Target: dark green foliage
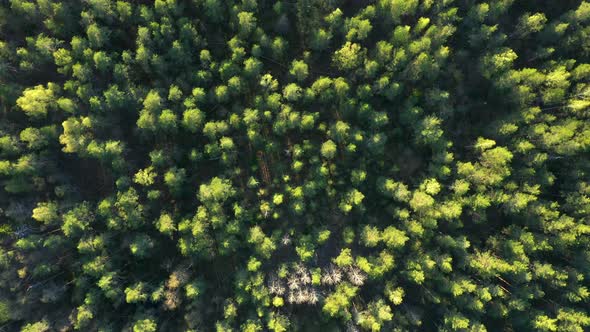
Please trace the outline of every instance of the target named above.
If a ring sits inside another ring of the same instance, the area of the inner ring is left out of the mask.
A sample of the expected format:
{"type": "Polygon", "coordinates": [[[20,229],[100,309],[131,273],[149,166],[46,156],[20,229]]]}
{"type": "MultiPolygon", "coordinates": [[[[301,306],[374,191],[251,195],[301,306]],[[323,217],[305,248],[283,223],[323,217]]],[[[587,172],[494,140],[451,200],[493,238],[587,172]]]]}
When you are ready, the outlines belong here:
{"type": "Polygon", "coordinates": [[[275,1],[169,0],[139,1],[0,0],[0,331],[146,331],[590,331],[590,3],[586,0],[540,1],[379,0],[375,1],[311,0],[275,1]]]}

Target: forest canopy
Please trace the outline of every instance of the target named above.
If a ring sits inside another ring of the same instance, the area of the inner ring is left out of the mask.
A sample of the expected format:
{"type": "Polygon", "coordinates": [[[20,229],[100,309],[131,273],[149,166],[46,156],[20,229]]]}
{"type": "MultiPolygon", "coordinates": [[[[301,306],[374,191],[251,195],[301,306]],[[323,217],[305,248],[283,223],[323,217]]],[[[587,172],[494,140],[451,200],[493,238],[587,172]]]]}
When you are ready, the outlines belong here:
{"type": "Polygon", "coordinates": [[[590,331],[590,2],[583,0],[535,1],[493,0],[83,0],[0,0],[0,331],[44,332],[49,331],[244,331],[562,331],[590,331]]]}

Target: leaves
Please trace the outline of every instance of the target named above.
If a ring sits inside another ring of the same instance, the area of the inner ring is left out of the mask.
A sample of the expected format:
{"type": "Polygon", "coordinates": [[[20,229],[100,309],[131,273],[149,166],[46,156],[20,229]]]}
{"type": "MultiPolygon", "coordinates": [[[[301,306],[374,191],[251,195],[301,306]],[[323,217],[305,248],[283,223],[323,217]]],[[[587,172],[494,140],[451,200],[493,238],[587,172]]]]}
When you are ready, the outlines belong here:
{"type": "Polygon", "coordinates": [[[0,2],[0,241],[0,325],[8,330],[187,331],[457,330],[580,331],[588,330],[589,215],[590,77],[589,1],[521,3],[509,0],[483,2],[414,0],[273,2],[200,0],[196,1],[49,1],[13,0],[0,2]]]}
{"type": "Polygon", "coordinates": [[[42,85],[38,85],[33,88],[25,89],[22,96],[17,99],[17,104],[30,118],[42,118],[46,116],[48,112],[55,108],[56,102],[55,97],[56,99],[55,93],[58,87],[55,83],[48,83],[46,88],[42,85]]]}

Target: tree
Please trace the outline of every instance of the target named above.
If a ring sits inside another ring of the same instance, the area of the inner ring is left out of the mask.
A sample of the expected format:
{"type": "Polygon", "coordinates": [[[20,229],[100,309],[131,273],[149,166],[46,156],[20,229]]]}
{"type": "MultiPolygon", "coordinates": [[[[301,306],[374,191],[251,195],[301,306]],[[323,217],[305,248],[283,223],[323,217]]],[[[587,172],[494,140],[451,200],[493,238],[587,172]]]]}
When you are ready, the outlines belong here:
{"type": "Polygon", "coordinates": [[[341,121],[338,121],[333,127],[330,131],[330,136],[335,140],[340,143],[342,143],[346,142],[350,134],[350,125],[345,122],[341,121]]]}
{"type": "Polygon", "coordinates": [[[146,96],[143,102],[144,110],[151,113],[158,112],[161,108],[162,104],[162,100],[157,90],[151,90],[146,96]]]}
{"type": "Polygon", "coordinates": [[[333,159],[336,154],[337,148],[336,144],[331,140],[327,140],[329,141],[324,142],[321,147],[321,154],[324,158],[329,159],[333,159]]]}
{"type": "Polygon", "coordinates": [[[491,77],[505,72],[512,67],[513,62],[519,57],[512,49],[504,49],[497,53],[493,54],[489,54],[485,56],[482,60],[482,72],[485,77],[489,79],[491,77]]]}
{"type": "Polygon", "coordinates": [[[256,25],[256,19],[253,14],[254,13],[248,12],[241,12],[237,15],[238,17],[239,31],[242,36],[246,36],[255,29],[256,25]]]}
{"type": "Polygon", "coordinates": [[[157,325],[155,321],[151,319],[142,319],[137,321],[136,321],[133,326],[133,332],[153,332],[157,331],[157,325]]]}
{"type": "Polygon", "coordinates": [[[199,188],[198,199],[205,204],[210,203],[221,203],[234,196],[236,192],[229,180],[215,177],[207,184],[202,184],[199,188]]]}
{"type": "Polygon", "coordinates": [[[94,53],[93,58],[95,66],[97,70],[103,73],[108,72],[106,71],[110,69],[112,61],[108,55],[104,52],[101,51],[94,53]]]}
{"type": "Polygon", "coordinates": [[[361,233],[361,240],[364,245],[368,247],[375,247],[381,240],[381,236],[380,232],[376,227],[372,227],[368,225],[365,225],[362,232],[361,233]]]}
{"type": "Polygon", "coordinates": [[[292,102],[296,101],[301,97],[302,91],[300,87],[294,83],[291,83],[285,87],[283,91],[283,95],[285,99],[292,102]]]}
{"type": "Polygon", "coordinates": [[[246,332],[258,332],[263,330],[262,326],[257,322],[252,320],[248,320],[247,322],[241,325],[241,331],[246,332]]]}
{"type": "Polygon", "coordinates": [[[172,110],[168,109],[162,111],[158,119],[158,122],[159,126],[164,132],[171,133],[175,132],[177,128],[177,119],[176,115],[172,110]]]}
{"type": "Polygon", "coordinates": [[[358,16],[346,20],[345,27],[346,31],[346,39],[350,41],[363,40],[367,38],[372,29],[371,23],[369,19],[364,19],[358,16]]]}
{"type": "Polygon", "coordinates": [[[146,301],[148,297],[146,291],[146,287],[144,283],[143,282],[139,282],[126,288],[124,292],[125,292],[125,298],[127,303],[133,303],[142,302],[146,301]]]}
{"type": "Polygon", "coordinates": [[[166,213],[162,213],[158,220],[157,219],[156,225],[157,229],[162,233],[171,236],[176,229],[176,226],[174,221],[170,215],[170,214],[166,213]]]}
{"type": "Polygon", "coordinates": [[[292,76],[296,78],[297,81],[301,82],[305,80],[309,74],[309,72],[308,65],[302,60],[295,60],[291,63],[291,67],[289,72],[292,76]]]}
{"type": "Polygon", "coordinates": [[[405,292],[402,287],[396,287],[391,283],[387,283],[385,289],[385,294],[391,303],[395,305],[398,305],[402,303],[405,292]]]}
{"type": "Polygon", "coordinates": [[[54,202],[39,202],[33,212],[32,218],[36,220],[45,224],[51,224],[56,222],[59,218],[57,208],[57,204],[54,202]]]}
{"type": "Polygon", "coordinates": [[[273,57],[277,59],[282,59],[287,48],[287,43],[283,38],[279,37],[275,37],[272,43],[271,48],[271,52],[273,57]]]}
{"type": "Polygon", "coordinates": [[[144,108],[141,110],[140,115],[137,121],[137,125],[140,129],[149,130],[155,130],[156,126],[156,117],[161,110],[162,106],[162,100],[157,91],[151,90],[146,96],[143,102],[144,108]]]}
{"type": "Polygon", "coordinates": [[[346,193],[346,194],[342,199],[339,204],[339,208],[346,214],[347,214],[351,211],[353,207],[357,207],[362,208],[362,201],[364,200],[365,196],[364,194],[356,189],[354,189],[350,191],[346,193]]]}
{"type": "Polygon", "coordinates": [[[44,320],[34,323],[26,324],[21,330],[21,332],[44,332],[49,331],[51,327],[50,326],[48,322],[45,320],[44,320]]]}
{"type": "Polygon", "coordinates": [[[271,331],[278,332],[283,332],[287,331],[290,325],[288,318],[282,315],[274,313],[271,313],[269,317],[269,318],[267,326],[271,331]]]}
{"type": "Polygon", "coordinates": [[[17,104],[30,118],[41,118],[46,116],[49,111],[56,108],[56,95],[59,91],[59,86],[53,83],[48,83],[46,88],[41,85],[38,85],[33,88],[25,89],[22,96],[17,99],[17,104]]]}
{"type": "Polygon", "coordinates": [[[369,303],[366,311],[361,312],[358,319],[358,324],[363,328],[367,330],[376,331],[380,331],[382,328],[384,323],[392,320],[393,316],[391,312],[391,308],[382,300],[377,300],[379,301],[369,303]]]}
{"type": "Polygon", "coordinates": [[[405,243],[409,240],[405,232],[398,229],[393,226],[389,226],[384,229],[381,235],[382,241],[390,248],[399,248],[403,247],[405,243]]]}
{"type": "Polygon", "coordinates": [[[74,208],[63,215],[63,223],[61,227],[62,230],[67,237],[80,236],[80,234],[89,228],[94,218],[91,213],[89,204],[83,203],[78,205],[74,208]]]}
{"type": "Polygon", "coordinates": [[[415,211],[418,212],[424,212],[434,205],[435,201],[434,200],[431,196],[426,193],[419,191],[415,191],[413,194],[411,199],[409,203],[411,208],[415,211]]]}
{"type": "Polygon", "coordinates": [[[322,28],[321,28],[313,32],[312,33],[312,39],[310,43],[310,47],[314,50],[321,51],[327,49],[332,38],[332,34],[328,31],[322,28]]]}
{"type": "Polygon", "coordinates": [[[222,135],[227,132],[229,128],[226,122],[220,121],[216,121],[218,122],[207,122],[203,128],[203,134],[213,140],[218,136],[222,135]]]}
{"type": "Polygon", "coordinates": [[[333,259],[333,262],[340,267],[346,267],[351,266],[354,262],[353,258],[351,254],[351,249],[347,248],[344,248],[337,257],[333,259]]]}
{"type": "Polygon", "coordinates": [[[149,167],[141,170],[140,170],[135,174],[134,178],[134,182],[143,186],[149,186],[154,184],[155,176],[156,178],[157,174],[152,166],[149,167]]]}
{"type": "Polygon", "coordinates": [[[33,149],[40,149],[45,147],[51,143],[57,136],[57,131],[55,126],[47,126],[39,129],[30,127],[25,129],[21,132],[19,136],[20,140],[27,143],[28,148],[33,149]]]}
{"type": "Polygon", "coordinates": [[[181,168],[180,169],[173,167],[167,171],[164,175],[164,182],[169,188],[171,192],[175,195],[180,195],[183,190],[183,186],[186,181],[186,173],[185,169],[181,168]]]}
{"type": "Polygon", "coordinates": [[[342,47],[334,53],[332,60],[335,66],[339,69],[343,71],[350,71],[358,68],[364,59],[364,54],[365,52],[360,45],[356,43],[346,42],[342,47]]]}
{"type": "Polygon", "coordinates": [[[205,114],[198,109],[188,109],[183,112],[182,126],[191,132],[194,133],[198,132],[201,128],[205,119],[205,114]]]}
{"type": "Polygon", "coordinates": [[[268,259],[272,254],[275,249],[276,251],[276,246],[272,239],[266,236],[262,230],[259,226],[255,226],[250,229],[248,239],[248,243],[252,244],[257,253],[263,257],[268,259]]]}
{"type": "Polygon", "coordinates": [[[543,13],[528,14],[521,16],[517,25],[515,33],[521,37],[525,37],[532,33],[538,32],[543,29],[544,26],[547,21],[547,19],[543,13]]]}
{"type": "Polygon", "coordinates": [[[411,0],[407,1],[401,0],[393,0],[389,1],[385,1],[381,2],[390,10],[391,17],[395,23],[399,22],[402,16],[409,16],[414,15],[417,9],[419,4],[418,0],[411,0]]]}
{"type": "Polygon", "coordinates": [[[197,298],[202,292],[203,286],[201,282],[197,280],[189,283],[185,286],[185,289],[186,297],[193,300],[197,298]]]}
{"type": "Polygon", "coordinates": [[[332,317],[338,316],[342,317],[346,320],[349,320],[352,316],[348,309],[351,299],[357,294],[358,288],[346,282],[337,285],[335,292],[330,295],[326,298],[325,303],[322,310],[332,317]]]}
{"type": "Polygon", "coordinates": [[[557,323],[557,319],[552,319],[549,317],[544,315],[540,315],[535,318],[534,324],[534,328],[539,330],[548,332],[551,331],[557,331],[558,329],[557,323]]]}
{"type": "Polygon", "coordinates": [[[477,164],[458,162],[458,173],[477,184],[494,185],[499,183],[510,174],[510,170],[507,164],[512,160],[513,155],[510,151],[503,147],[496,147],[482,152],[477,164]]]}

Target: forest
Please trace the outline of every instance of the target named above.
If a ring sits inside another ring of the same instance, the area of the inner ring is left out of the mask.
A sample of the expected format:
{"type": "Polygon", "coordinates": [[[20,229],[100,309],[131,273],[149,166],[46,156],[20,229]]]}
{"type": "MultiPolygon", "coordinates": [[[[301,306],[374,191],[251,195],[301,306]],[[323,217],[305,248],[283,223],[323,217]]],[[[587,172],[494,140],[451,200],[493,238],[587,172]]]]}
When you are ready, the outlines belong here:
{"type": "Polygon", "coordinates": [[[42,332],[67,331],[134,332],[435,331],[590,332],[590,0],[0,0],[0,332],[42,332]]]}

